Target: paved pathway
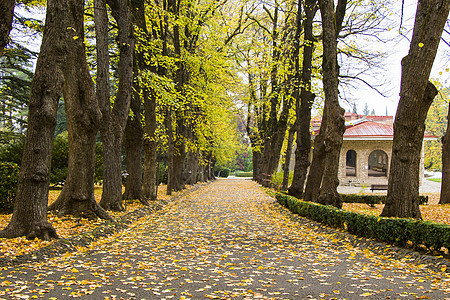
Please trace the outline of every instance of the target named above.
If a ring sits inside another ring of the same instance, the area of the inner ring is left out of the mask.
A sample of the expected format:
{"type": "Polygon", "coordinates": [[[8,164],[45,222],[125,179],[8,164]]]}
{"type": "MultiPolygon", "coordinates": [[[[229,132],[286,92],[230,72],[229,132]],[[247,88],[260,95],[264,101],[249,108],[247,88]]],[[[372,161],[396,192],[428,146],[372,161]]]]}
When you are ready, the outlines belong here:
{"type": "Polygon", "coordinates": [[[378,255],[370,250],[353,247],[343,233],[325,230],[321,226],[302,219],[295,221],[288,212],[280,207],[253,182],[246,180],[219,180],[171,203],[162,210],[139,221],[132,228],[106,240],[99,241],[87,249],[38,264],[5,268],[0,271],[0,299],[27,298],[64,299],[75,297],[90,299],[299,299],[450,299],[449,275],[442,273],[435,273],[422,266],[411,264],[409,260],[396,260],[386,255],[378,255]]]}

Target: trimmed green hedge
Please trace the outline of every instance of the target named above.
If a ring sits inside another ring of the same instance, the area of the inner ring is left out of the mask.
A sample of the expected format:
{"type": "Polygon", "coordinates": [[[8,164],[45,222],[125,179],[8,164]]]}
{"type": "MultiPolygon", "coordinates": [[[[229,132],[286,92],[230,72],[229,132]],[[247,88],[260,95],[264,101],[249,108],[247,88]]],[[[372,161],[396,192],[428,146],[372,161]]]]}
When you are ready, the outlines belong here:
{"type": "Polygon", "coordinates": [[[388,218],[365,215],[347,211],[330,206],[326,206],[310,202],[302,201],[290,196],[280,193],[276,193],[276,198],[279,203],[287,208],[292,212],[298,214],[303,217],[319,222],[334,228],[338,228],[346,230],[351,233],[356,235],[400,246],[405,246],[410,241],[415,246],[424,245],[428,248],[438,250],[442,247],[450,248],[450,226],[431,222],[427,222],[411,219],[388,218]]]}
{"type": "Polygon", "coordinates": [[[235,174],[236,177],[253,177],[253,172],[251,171],[252,172],[236,171],[235,174]]]}
{"type": "MultiPolygon", "coordinates": [[[[385,203],[387,196],[385,195],[370,195],[348,194],[341,194],[342,199],[344,203],[362,203],[370,205],[385,203]]],[[[421,196],[423,195],[419,196],[419,205],[423,205],[428,203],[428,196],[421,196]]]]}

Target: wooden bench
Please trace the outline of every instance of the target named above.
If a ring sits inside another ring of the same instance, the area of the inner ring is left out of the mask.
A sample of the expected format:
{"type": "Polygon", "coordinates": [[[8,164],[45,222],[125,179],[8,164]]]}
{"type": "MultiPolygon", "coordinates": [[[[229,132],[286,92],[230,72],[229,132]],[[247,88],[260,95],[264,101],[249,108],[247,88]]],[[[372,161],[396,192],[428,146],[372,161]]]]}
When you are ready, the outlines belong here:
{"type": "Polygon", "coordinates": [[[382,185],[372,184],[371,187],[371,189],[370,189],[372,192],[376,190],[388,190],[388,185],[382,185]]]}

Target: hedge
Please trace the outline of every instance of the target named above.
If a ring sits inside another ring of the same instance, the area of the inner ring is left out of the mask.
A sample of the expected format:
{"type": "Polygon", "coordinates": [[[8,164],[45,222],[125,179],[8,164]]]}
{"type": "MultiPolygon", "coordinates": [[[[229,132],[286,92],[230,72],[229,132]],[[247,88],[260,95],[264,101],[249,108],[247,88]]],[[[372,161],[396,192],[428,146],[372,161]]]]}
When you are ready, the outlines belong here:
{"type": "Polygon", "coordinates": [[[240,171],[236,171],[235,174],[236,177],[253,177],[253,171],[248,172],[240,171]]]}
{"type": "Polygon", "coordinates": [[[292,212],[307,218],[324,224],[334,228],[338,228],[346,230],[351,233],[359,236],[376,240],[404,247],[409,241],[416,247],[420,245],[424,245],[430,249],[440,250],[442,246],[450,250],[450,226],[436,223],[410,219],[389,218],[365,215],[347,211],[330,206],[326,206],[310,202],[306,202],[281,193],[276,193],[277,202],[286,207],[292,212]]]}
{"type": "MultiPolygon", "coordinates": [[[[370,205],[385,203],[387,196],[385,195],[370,195],[348,194],[341,194],[342,199],[344,203],[362,203],[370,205]]],[[[423,195],[419,196],[419,205],[423,205],[428,203],[428,196],[421,196],[423,195]]]]}

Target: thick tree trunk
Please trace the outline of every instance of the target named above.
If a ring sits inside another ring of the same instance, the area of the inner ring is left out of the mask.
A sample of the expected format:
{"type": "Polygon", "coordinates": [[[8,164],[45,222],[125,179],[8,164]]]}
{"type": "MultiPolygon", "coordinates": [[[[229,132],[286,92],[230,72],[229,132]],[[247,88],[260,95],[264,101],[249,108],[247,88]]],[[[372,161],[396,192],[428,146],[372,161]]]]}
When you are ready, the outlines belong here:
{"type": "Polygon", "coordinates": [[[185,180],[186,184],[191,185],[195,184],[197,181],[197,171],[199,163],[198,155],[199,155],[198,151],[194,153],[192,152],[188,152],[186,166],[187,164],[186,170],[186,174],[185,180]]]}
{"type": "Polygon", "coordinates": [[[259,165],[261,154],[259,151],[252,150],[252,156],[253,174],[253,180],[259,182],[260,180],[260,172],[259,165]]]}
{"type": "Polygon", "coordinates": [[[13,15],[14,15],[15,0],[4,0],[0,1],[0,16],[3,16],[2,17],[0,21],[0,58],[3,54],[3,50],[7,44],[8,42],[9,34],[12,28],[13,15]]]}
{"type": "Polygon", "coordinates": [[[127,0],[107,0],[112,9],[112,15],[116,19],[118,26],[118,37],[120,54],[119,63],[119,83],[117,95],[112,110],[110,101],[100,103],[102,112],[102,125],[100,129],[102,137],[104,154],[103,163],[103,189],[102,198],[99,204],[106,209],[116,211],[121,211],[124,209],[122,203],[122,182],[121,178],[122,170],[122,165],[121,156],[123,136],[128,116],[131,99],[133,76],[133,61],[134,43],[132,17],[131,10],[127,0]]]}
{"type": "Polygon", "coordinates": [[[394,125],[394,134],[393,151],[389,175],[388,199],[381,215],[388,217],[415,218],[422,219],[419,206],[419,180],[422,144],[425,128],[425,121],[428,110],[438,92],[435,86],[429,81],[422,100],[414,109],[409,110],[408,115],[400,115],[399,111],[405,112],[405,108],[400,111],[400,102],[394,125]]]}
{"type": "Polygon", "coordinates": [[[126,160],[126,165],[128,176],[125,188],[124,199],[139,199],[142,201],[142,156],[144,135],[144,131],[141,123],[142,119],[141,114],[141,100],[138,92],[139,86],[135,84],[135,90],[130,107],[133,113],[128,119],[125,130],[124,141],[126,160]]]}
{"type": "MultiPolygon", "coordinates": [[[[324,48],[322,68],[324,92],[325,94],[325,104],[324,113],[327,114],[327,123],[324,131],[325,157],[324,173],[319,196],[317,201],[323,204],[332,205],[338,208],[342,208],[342,199],[337,190],[339,184],[338,175],[340,150],[341,150],[345,128],[345,120],[344,116],[345,110],[339,105],[337,51],[337,35],[339,31],[336,27],[336,19],[339,17],[334,13],[334,0],[319,0],[319,4],[322,18],[323,36],[323,50],[324,48]]],[[[338,2],[343,3],[345,15],[345,5],[346,0],[338,2]]]]}
{"type": "MultiPolygon", "coordinates": [[[[450,125],[447,121],[447,128],[445,134],[442,139],[442,178],[440,198],[439,204],[450,204],[450,125]]],[[[450,108],[448,112],[447,120],[450,120],[450,108]]]]}
{"type": "MultiPolygon", "coordinates": [[[[315,138],[314,143],[313,157],[307,178],[307,181],[303,198],[304,201],[317,202],[322,181],[324,170],[325,149],[324,140],[324,134],[320,134],[315,138]]],[[[322,119],[321,130],[326,127],[326,119],[322,119]]]]}
{"type": "Polygon", "coordinates": [[[143,193],[144,198],[151,200],[156,200],[157,196],[156,185],[157,150],[156,129],[157,124],[156,117],[156,95],[153,94],[147,95],[147,91],[144,91],[144,102],[145,128],[144,151],[145,155],[144,168],[143,193]]]}
{"type": "Polygon", "coordinates": [[[282,190],[285,191],[287,190],[289,182],[289,178],[290,166],[291,156],[293,143],[297,125],[294,122],[294,124],[289,131],[289,133],[286,152],[285,156],[285,160],[283,168],[283,173],[282,190]]]}
{"type": "Polygon", "coordinates": [[[302,198],[304,187],[309,165],[310,167],[311,139],[310,127],[311,119],[311,110],[315,97],[311,90],[312,66],[312,60],[313,56],[315,39],[313,35],[313,20],[317,10],[317,0],[305,0],[305,12],[306,18],[304,22],[304,34],[305,44],[303,48],[303,56],[301,82],[301,86],[300,99],[296,100],[297,136],[297,146],[295,156],[295,163],[292,183],[289,189],[289,194],[298,198],[302,198]]]}
{"type": "Polygon", "coordinates": [[[95,153],[96,137],[101,116],[94,90],[94,86],[89,71],[85,53],[83,28],[84,13],[84,0],[69,0],[70,14],[69,33],[67,37],[70,41],[67,58],[64,68],[65,84],[63,89],[68,128],[69,153],[68,168],[68,175],[63,189],[57,200],[50,206],[48,210],[58,210],[60,215],[69,214],[77,216],[96,217],[110,219],[110,216],[97,203],[94,196],[95,153]]]}
{"type": "Polygon", "coordinates": [[[12,218],[6,228],[0,232],[0,237],[7,238],[22,236],[32,239],[36,237],[46,240],[57,236],[56,232],[47,219],[47,208],[53,139],[57,116],[57,109],[64,82],[63,68],[66,62],[66,35],[71,25],[66,18],[68,11],[67,1],[53,0],[48,0],[44,35],[31,88],[28,117],[28,124],[27,135],[24,147],[19,181],[12,218]]]}
{"type": "Polygon", "coordinates": [[[424,130],[424,123],[429,107],[438,91],[428,80],[444,27],[450,8],[450,0],[419,0],[418,3],[413,34],[408,55],[402,61],[402,73],[400,99],[394,123],[394,136],[389,177],[388,195],[386,204],[381,215],[388,217],[414,218],[421,219],[421,215],[418,202],[419,188],[419,175],[420,153],[422,146],[424,130]]]}
{"type": "Polygon", "coordinates": [[[170,109],[166,109],[165,119],[165,123],[166,131],[168,138],[168,148],[167,152],[168,162],[168,166],[167,191],[167,195],[172,195],[172,192],[174,188],[173,167],[174,169],[174,141],[173,134],[172,117],[172,113],[170,109]]]}

